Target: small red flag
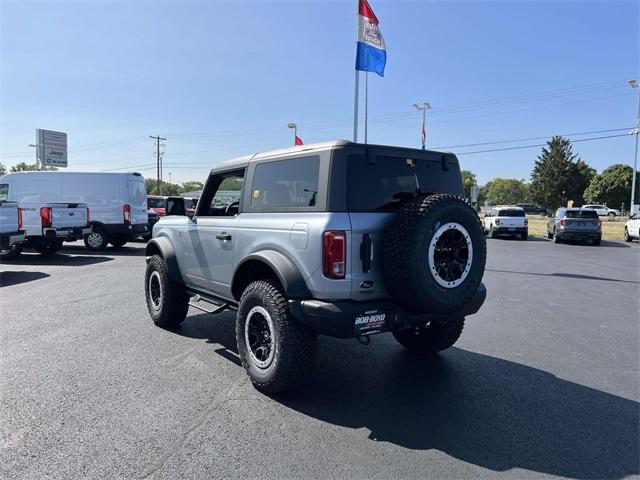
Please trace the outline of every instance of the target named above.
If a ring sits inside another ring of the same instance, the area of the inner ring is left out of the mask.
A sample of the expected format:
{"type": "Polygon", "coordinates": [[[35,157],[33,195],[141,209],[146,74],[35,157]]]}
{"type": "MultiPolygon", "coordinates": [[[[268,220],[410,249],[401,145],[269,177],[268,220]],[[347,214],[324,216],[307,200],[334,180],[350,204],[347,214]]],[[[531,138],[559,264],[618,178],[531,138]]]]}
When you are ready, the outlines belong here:
{"type": "Polygon", "coordinates": [[[295,138],[295,145],[298,146],[304,145],[304,144],[301,138],[296,135],[295,138]]]}

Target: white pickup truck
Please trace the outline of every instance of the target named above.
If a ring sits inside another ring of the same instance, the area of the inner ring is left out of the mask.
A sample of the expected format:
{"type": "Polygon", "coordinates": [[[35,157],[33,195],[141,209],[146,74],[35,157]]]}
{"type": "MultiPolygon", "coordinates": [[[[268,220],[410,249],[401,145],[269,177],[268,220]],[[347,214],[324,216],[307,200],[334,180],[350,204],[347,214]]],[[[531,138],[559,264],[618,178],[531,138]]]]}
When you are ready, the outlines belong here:
{"type": "Polygon", "coordinates": [[[488,214],[484,217],[484,227],[485,231],[491,238],[495,238],[500,235],[508,235],[512,237],[519,236],[521,240],[527,240],[528,236],[528,220],[523,208],[519,207],[505,206],[498,206],[492,208],[488,214]]]}
{"type": "Polygon", "coordinates": [[[25,239],[25,233],[22,229],[22,224],[21,211],[18,207],[18,203],[14,202],[0,202],[0,254],[8,252],[22,244],[25,239]]]}

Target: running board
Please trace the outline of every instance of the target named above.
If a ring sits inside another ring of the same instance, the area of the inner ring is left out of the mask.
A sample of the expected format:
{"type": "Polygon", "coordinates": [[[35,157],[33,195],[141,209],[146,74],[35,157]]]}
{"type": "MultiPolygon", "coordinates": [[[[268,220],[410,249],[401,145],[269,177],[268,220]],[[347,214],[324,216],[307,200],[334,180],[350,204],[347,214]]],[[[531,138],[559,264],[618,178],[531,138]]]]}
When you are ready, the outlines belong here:
{"type": "Polygon", "coordinates": [[[209,314],[217,314],[222,312],[228,309],[229,305],[228,303],[218,304],[212,302],[208,300],[204,299],[198,294],[197,294],[192,297],[192,301],[189,302],[189,306],[209,314]],[[205,302],[216,307],[211,310],[197,304],[201,301],[205,302]]]}

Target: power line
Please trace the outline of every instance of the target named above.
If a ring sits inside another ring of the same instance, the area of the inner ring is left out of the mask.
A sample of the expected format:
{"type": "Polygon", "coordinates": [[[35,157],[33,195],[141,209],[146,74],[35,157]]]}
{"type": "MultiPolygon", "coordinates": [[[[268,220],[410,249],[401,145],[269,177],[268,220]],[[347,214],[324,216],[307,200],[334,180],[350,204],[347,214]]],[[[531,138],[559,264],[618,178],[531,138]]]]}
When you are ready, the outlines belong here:
{"type": "Polygon", "coordinates": [[[160,141],[166,141],[166,138],[162,137],[158,135],[159,136],[149,136],[149,138],[155,140],[156,146],[157,170],[157,192],[160,196],[162,194],[161,190],[162,172],[162,163],[160,149],[160,141]]]}
{"type": "MultiPolygon", "coordinates": [[[[497,149],[481,150],[477,151],[465,152],[456,153],[456,156],[475,154],[482,153],[488,153],[504,151],[523,149],[539,147],[544,147],[548,144],[536,144],[534,145],[530,145],[497,149]]],[[[620,137],[627,137],[629,134],[620,134],[614,135],[597,137],[582,139],[570,140],[571,143],[575,143],[588,141],[608,139],[620,137]]]]}

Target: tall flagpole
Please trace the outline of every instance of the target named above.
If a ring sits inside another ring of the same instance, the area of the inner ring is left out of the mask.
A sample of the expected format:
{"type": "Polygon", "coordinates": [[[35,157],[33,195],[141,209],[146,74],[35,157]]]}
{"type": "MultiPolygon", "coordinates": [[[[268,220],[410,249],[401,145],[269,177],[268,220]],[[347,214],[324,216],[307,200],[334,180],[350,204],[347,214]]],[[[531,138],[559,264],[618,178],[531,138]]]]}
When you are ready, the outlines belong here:
{"type": "MultiPolygon", "coordinates": [[[[358,118],[359,96],[359,71],[356,67],[355,72],[355,77],[354,100],[354,114],[353,137],[353,142],[358,142],[358,118]]],[[[359,0],[356,0],[356,49],[357,49],[359,34],[359,0]]]]}
{"type": "Polygon", "coordinates": [[[369,71],[365,72],[365,112],[364,135],[364,143],[367,144],[368,142],[368,75],[369,71]]]}
{"type": "Polygon", "coordinates": [[[355,69],[355,81],[354,104],[354,113],[353,136],[353,142],[357,142],[358,138],[358,114],[359,92],[359,70],[355,69]]]}

